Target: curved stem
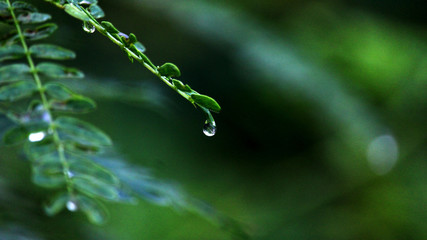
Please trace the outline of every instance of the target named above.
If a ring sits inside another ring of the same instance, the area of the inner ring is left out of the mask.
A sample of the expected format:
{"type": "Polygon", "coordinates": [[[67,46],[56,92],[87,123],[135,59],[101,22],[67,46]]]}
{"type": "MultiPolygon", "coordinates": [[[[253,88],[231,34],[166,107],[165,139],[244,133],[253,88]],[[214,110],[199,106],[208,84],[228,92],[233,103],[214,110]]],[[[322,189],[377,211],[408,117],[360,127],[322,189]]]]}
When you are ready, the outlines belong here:
{"type": "Polygon", "coordinates": [[[67,189],[71,196],[74,192],[72,186],[72,182],[70,177],[68,173],[69,171],[69,165],[66,159],[64,146],[54,125],[52,122],[52,114],[50,110],[49,103],[45,94],[42,82],[39,76],[27,44],[21,28],[14,12],[13,6],[11,5],[10,0],[6,0],[12,17],[14,21],[14,24],[20,39],[21,44],[25,52],[26,58],[28,62],[30,69],[32,75],[40,94],[41,99],[44,110],[48,115],[50,120],[49,123],[49,131],[52,132],[53,140],[57,148],[58,155],[63,168],[63,172],[66,182],[67,189]]]}
{"type": "MultiPolygon", "coordinates": [[[[177,92],[183,97],[192,103],[194,103],[193,102],[190,96],[186,93],[177,89],[176,88],[169,80],[167,77],[161,75],[156,68],[154,68],[143,60],[142,57],[136,54],[131,50],[124,44],[107,31],[106,30],[85,8],[81,8],[86,14],[88,16],[90,20],[86,22],[88,22],[94,26],[95,26],[96,30],[111,40],[113,43],[117,45],[130,56],[136,60],[142,65],[159,78],[167,85],[171,88],[177,92]]],[[[194,90],[193,91],[196,93],[194,90]]]]}
{"type": "Polygon", "coordinates": [[[198,107],[207,114],[208,121],[214,124],[214,120],[210,109],[195,102],[191,95],[199,95],[198,92],[190,88],[190,91],[183,91],[179,89],[174,85],[173,81],[177,80],[170,77],[163,76],[158,70],[158,67],[151,63],[151,62],[145,54],[130,44],[127,44],[125,39],[124,41],[118,34],[111,33],[101,24],[97,21],[95,17],[85,8],[76,3],[74,3],[70,0],[62,4],[57,2],[53,0],[44,0],[49,2],[62,9],[64,9],[67,4],[71,4],[80,11],[81,14],[85,14],[85,17],[76,17],[79,19],[85,21],[85,22],[94,26],[96,30],[111,40],[115,44],[121,48],[129,57],[137,61],[147,69],[155,75],[167,85],[191,103],[197,108],[198,107]]]}
{"type": "MultiPolygon", "coordinates": [[[[106,30],[92,15],[89,11],[84,8],[77,5],[76,6],[86,14],[88,18],[87,22],[95,26],[96,30],[111,40],[115,44],[117,45],[130,56],[136,60],[142,65],[155,75],[167,85],[174,90],[183,97],[194,105],[194,101],[191,98],[191,94],[182,91],[176,88],[167,77],[163,76],[158,72],[157,68],[154,68],[149,64],[145,62],[142,57],[136,54],[123,43],[114,36],[108,32],[106,30]]],[[[44,0],[62,9],[64,9],[64,5],[54,1],[50,0],[44,0]]],[[[192,94],[199,94],[193,90],[192,94]]]]}

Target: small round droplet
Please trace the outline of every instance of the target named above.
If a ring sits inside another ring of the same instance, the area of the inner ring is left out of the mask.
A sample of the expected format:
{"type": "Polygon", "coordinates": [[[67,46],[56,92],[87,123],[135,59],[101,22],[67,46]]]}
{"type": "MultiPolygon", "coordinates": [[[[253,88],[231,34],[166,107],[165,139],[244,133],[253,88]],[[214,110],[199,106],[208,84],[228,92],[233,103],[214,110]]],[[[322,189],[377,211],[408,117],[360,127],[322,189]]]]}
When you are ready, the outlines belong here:
{"type": "Polygon", "coordinates": [[[203,132],[206,136],[211,137],[215,135],[216,133],[216,126],[214,122],[210,122],[206,121],[203,127],[203,132]]]}
{"type": "Polygon", "coordinates": [[[88,22],[83,22],[83,30],[88,33],[94,33],[95,31],[95,26],[88,22]]]}
{"type": "Polygon", "coordinates": [[[74,177],[74,173],[73,173],[70,171],[65,172],[67,173],[68,178],[73,178],[74,177]]]}
{"type": "Polygon", "coordinates": [[[37,142],[42,141],[45,137],[46,136],[45,132],[35,132],[37,133],[33,133],[29,134],[28,139],[31,142],[37,142]]]}
{"type": "Polygon", "coordinates": [[[52,122],[52,118],[49,112],[45,111],[43,111],[41,115],[42,120],[45,122],[50,123],[52,122]]]}
{"type": "Polygon", "coordinates": [[[69,211],[74,212],[78,210],[78,208],[77,204],[73,201],[72,202],[71,200],[67,202],[66,206],[69,211]]]}

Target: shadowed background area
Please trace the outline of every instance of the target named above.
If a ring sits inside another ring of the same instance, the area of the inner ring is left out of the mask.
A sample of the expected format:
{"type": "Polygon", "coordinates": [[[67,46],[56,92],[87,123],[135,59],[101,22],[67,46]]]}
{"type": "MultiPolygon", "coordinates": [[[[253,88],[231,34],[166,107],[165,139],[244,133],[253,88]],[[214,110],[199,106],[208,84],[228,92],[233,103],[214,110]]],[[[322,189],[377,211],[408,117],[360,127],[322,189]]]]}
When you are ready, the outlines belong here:
{"type": "MultiPolygon", "coordinates": [[[[81,28],[81,23],[43,1],[33,1],[41,11],[50,12],[59,27],[52,40],[76,52],[78,59],[66,63],[84,71],[88,78],[68,83],[72,88],[94,98],[98,104],[98,110],[83,117],[106,131],[112,138],[118,153],[131,164],[151,169],[151,175],[174,183],[190,195],[208,203],[220,212],[234,219],[254,239],[282,240],[335,239],[427,239],[427,153],[425,148],[427,139],[427,18],[427,5],[424,1],[298,0],[233,1],[217,0],[98,0],[108,20],[125,33],[134,32],[147,49],[146,53],[157,66],[171,61],[180,67],[183,81],[199,92],[213,97],[221,104],[223,111],[215,116],[218,128],[216,136],[208,138],[202,134],[204,115],[136,63],[131,64],[122,51],[99,33],[87,34],[81,28]]],[[[138,206],[109,204],[111,216],[105,227],[90,227],[82,215],[65,212],[54,218],[45,217],[39,207],[49,191],[42,191],[30,183],[28,166],[12,148],[1,149],[0,161],[1,178],[16,194],[30,203],[7,200],[0,208],[12,211],[22,205],[31,212],[31,217],[23,217],[31,228],[47,239],[57,239],[66,234],[72,239],[116,239],[125,240],[148,239],[233,239],[233,234],[198,215],[142,202],[138,206]]]]}

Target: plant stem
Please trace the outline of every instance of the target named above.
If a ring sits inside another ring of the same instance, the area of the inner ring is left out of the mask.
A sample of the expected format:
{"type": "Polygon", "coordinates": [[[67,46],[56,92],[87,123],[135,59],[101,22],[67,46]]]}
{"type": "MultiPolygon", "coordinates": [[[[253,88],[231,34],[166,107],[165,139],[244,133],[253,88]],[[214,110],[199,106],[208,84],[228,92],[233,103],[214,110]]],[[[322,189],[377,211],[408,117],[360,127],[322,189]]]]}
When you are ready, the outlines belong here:
{"type": "Polygon", "coordinates": [[[156,68],[154,68],[144,61],[141,57],[136,54],[131,50],[124,44],[113,36],[113,35],[106,31],[106,30],[85,8],[81,8],[87,15],[88,16],[90,20],[88,22],[94,26],[95,26],[96,30],[110,39],[113,43],[117,45],[129,55],[139,62],[142,65],[159,78],[167,85],[171,88],[177,92],[183,97],[192,103],[193,103],[193,101],[190,96],[186,93],[177,89],[176,88],[169,80],[167,77],[161,75],[156,68]]]}
{"type": "Polygon", "coordinates": [[[18,21],[14,12],[14,10],[10,2],[10,0],[6,0],[12,17],[14,21],[14,24],[20,39],[21,44],[24,50],[30,69],[32,75],[40,94],[44,111],[48,114],[49,118],[49,131],[52,132],[53,140],[57,148],[58,155],[63,168],[63,172],[66,182],[67,190],[72,197],[74,191],[72,187],[72,183],[71,179],[69,175],[69,165],[66,159],[65,154],[64,146],[54,125],[52,121],[52,114],[50,110],[49,103],[45,94],[42,82],[39,76],[30,52],[18,21]]]}

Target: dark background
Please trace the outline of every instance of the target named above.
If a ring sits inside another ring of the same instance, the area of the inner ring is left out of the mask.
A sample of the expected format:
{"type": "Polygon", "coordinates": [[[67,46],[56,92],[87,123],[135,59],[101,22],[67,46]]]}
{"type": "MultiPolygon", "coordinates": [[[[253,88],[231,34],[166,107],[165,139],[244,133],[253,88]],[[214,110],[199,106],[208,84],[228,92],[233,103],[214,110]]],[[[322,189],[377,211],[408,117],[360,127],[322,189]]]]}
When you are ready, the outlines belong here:
{"type": "MultiPolygon", "coordinates": [[[[83,117],[105,130],[112,138],[118,151],[131,163],[152,169],[155,176],[176,182],[189,194],[209,203],[221,212],[237,220],[254,239],[427,239],[427,158],[426,154],[427,80],[427,5],[424,1],[267,0],[263,1],[245,0],[130,0],[122,1],[100,0],[99,4],[106,13],[106,18],[123,32],[134,32],[147,48],[147,54],[157,66],[170,61],[180,66],[183,81],[199,92],[214,97],[222,106],[222,112],[215,115],[218,127],[216,137],[208,138],[202,134],[204,115],[138,64],[131,64],[121,50],[100,34],[87,34],[81,28],[81,23],[43,1],[34,1],[41,10],[51,13],[60,28],[50,40],[76,51],[78,58],[65,64],[83,69],[88,78],[75,83],[78,91],[94,97],[99,105],[96,111],[83,117]]],[[[196,214],[184,213],[143,202],[136,206],[108,204],[112,217],[105,227],[90,227],[92,232],[86,233],[88,224],[82,215],[66,213],[52,219],[43,216],[39,205],[47,197],[30,184],[27,163],[8,158],[13,149],[6,149],[0,157],[3,179],[21,191],[22,197],[30,201],[36,220],[33,226],[49,239],[99,238],[93,231],[108,239],[132,240],[141,239],[230,239],[229,234],[196,214]]]]}

